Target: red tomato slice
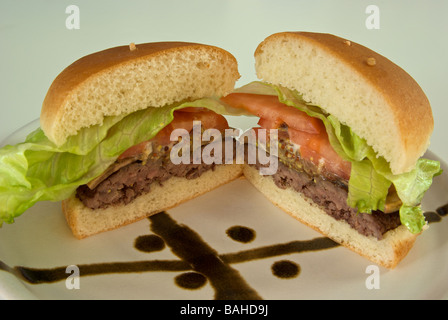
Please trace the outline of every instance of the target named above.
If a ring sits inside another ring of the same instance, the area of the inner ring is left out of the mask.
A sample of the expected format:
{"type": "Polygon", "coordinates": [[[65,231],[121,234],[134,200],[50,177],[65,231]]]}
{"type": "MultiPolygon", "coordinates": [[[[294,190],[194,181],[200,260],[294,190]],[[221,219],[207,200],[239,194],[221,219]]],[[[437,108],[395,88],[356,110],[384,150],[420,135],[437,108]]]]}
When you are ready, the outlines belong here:
{"type": "Polygon", "coordinates": [[[329,141],[324,124],[320,119],[308,116],[307,114],[293,107],[288,106],[279,102],[277,96],[237,93],[233,93],[221,99],[226,103],[234,107],[244,109],[261,118],[257,124],[266,129],[275,129],[280,127],[284,122],[288,127],[289,139],[294,143],[300,146],[300,152],[302,157],[311,161],[317,166],[323,165],[327,171],[332,172],[342,178],[348,180],[350,176],[351,163],[342,159],[334,150],[329,141]]]}
{"type": "Polygon", "coordinates": [[[344,161],[336,152],[331,145],[326,132],[317,135],[299,131],[292,129],[288,129],[288,133],[291,141],[300,146],[300,153],[303,158],[309,160],[318,167],[321,165],[325,167],[326,170],[333,173],[346,180],[350,179],[351,165],[350,161],[344,161]],[[324,163],[321,163],[322,159],[324,163]]]}
{"type": "Polygon", "coordinates": [[[134,157],[142,153],[145,149],[149,141],[145,141],[141,143],[134,146],[133,146],[122,153],[118,158],[118,160],[134,157]]]}
{"type": "Polygon", "coordinates": [[[288,106],[278,101],[277,96],[239,93],[232,93],[220,99],[234,108],[242,108],[259,117],[264,119],[268,119],[279,126],[275,127],[278,128],[282,123],[286,123],[291,128],[302,131],[316,134],[325,129],[322,123],[319,119],[308,116],[307,114],[293,107],[288,106]]]}
{"type": "MultiPolygon", "coordinates": [[[[170,143],[171,132],[176,129],[184,129],[190,132],[193,128],[193,121],[200,121],[203,129],[213,128],[222,131],[229,128],[226,118],[211,111],[196,110],[187,110],[185,113],[183,109],[174,112],[174,118],[172,122],[158,133],[154,138],[149,141],[155,142],[160,145],[165,145],[170,143]]],[[[124,153],[120,155],[118,159],[122,159],[136,156],[140,154],[145,150],[146,146],[149,140],[128,148],[124,153]]],[[[191,109],[195,108],[187,108],[191,109]]]]}
{"type": "Polygon", "coordinates": [[[259,122],[258,120],[258,125],[266,129],[276,129],[280,127],[283,123],[284,122],[278,119],[272,119],[260,118],[259,122]]]}
{"type": "Polygon", "coordinates": [[[171,132],[176,129],[184,129],[190,132],[193,128],[193,121],[200,121],[203,129],[213,128],[218,130],[223,131],[229,127],[227,120],[223,116],[211,111],[204,111],[192,112],[190,111],[182,113],[183,109],[174,112],[174,119],[168,126],[161,130],[158,134],[154,139],[160,144],[168,144],[171,142],[170,139],[171,132]]]}
{"type": "MultiPolygon", "coordinates": [[[[171,131],[174,129],[181,128],[191,131],[193,127],[193,121],[200,121],[203,129],[207,129],[212,128],[222,131],[230,127],[225,117],[214,112],[208,110],[204,111],[199,111],[193,112],[190,110],[185,113],[183,109],[174,112],[174,118],[170,125],[171,131]]],[[[165,128],[164,130],[169,130],[169,128],[165,128]]]]}

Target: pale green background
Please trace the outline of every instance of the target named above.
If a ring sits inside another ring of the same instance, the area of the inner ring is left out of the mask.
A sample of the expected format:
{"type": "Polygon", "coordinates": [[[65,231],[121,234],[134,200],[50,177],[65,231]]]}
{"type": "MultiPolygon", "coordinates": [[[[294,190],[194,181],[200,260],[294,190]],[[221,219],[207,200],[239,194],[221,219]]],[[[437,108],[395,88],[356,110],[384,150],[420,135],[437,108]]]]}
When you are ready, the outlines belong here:
{"type": "Polygon", "coordinates": [[[238,86],[256,79],[253,67],[253,53],[258,43],[270,34],[280,31],[293,31],[300,30],[333,33],[368,46],[391,59],[411,74],[423,88],[432,104],[435,121],[435,128],[430,149],[447,161],[448,151],[446,147],[448,136],[447,86],[448,56],[447,32],[448,0],[406,1],[371,1],[357,0],[347,1],[227,0],[205,0],[183,1],[174,0],[154,1],[49,1],[0,1],[0,140],[27,123],[39,117],[41,104],[52,81],[62,69],[83,55],[117,45],[145,42],[172,40],[192,41],[220,46],[234,54],[238,60],[242,76],[238,86]],[[370,3],[380,7],[380,30],[369,30],[364,26],[367,15],[365,9],[370,3]],[[68,30],[64,24],[68,16],[65,12],[66,6],[76,4],[80,9],[80,30],[68,30]]]}

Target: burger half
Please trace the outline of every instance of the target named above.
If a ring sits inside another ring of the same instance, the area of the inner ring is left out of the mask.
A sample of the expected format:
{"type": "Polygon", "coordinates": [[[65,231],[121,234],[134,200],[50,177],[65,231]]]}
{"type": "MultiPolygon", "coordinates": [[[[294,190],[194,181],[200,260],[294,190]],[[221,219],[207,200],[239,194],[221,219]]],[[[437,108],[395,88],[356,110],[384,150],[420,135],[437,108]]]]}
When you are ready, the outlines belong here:
{"type": "MultiPolygon", "coordinates": [[[[403,259],[412,247],[416,238],[427,226],[420,204],[424,194],[431,185],[433,177],[441,173],[440,162],[421,158],[428,147],[433,127],[432,111],[426,96],[414,79],[390,60],[361,45],[330,34],[299,32],[284,32],[269,36],[257,48],[255,54],[255,66],[258,78],[263,81],[248,84],[222,99],[228,105],[245,110],[260,118],[259,125],[263,129],[278,129],[278,169],[273,175],[262,175],[258,172],[264,166],[259,163],[248,163],[244,169],[244,176],[273,203],[307,225],[385,268],[393,268],[403,259]]],[[[264,147],[269,151],[269,138],[264,147]]]]}
{"type": "MultiPolygon", "coordinates": [[[[225,50],[209,45],[177,42],[162,42],[116,47],[86,56],[73,63],[58,75],[49,89],[43,104],[40,120],[41,127],[29,135],[24,143],[0,149],[0,222],[12,223],[15,218],[39,201],[62,201],[63,212],[76,238],[83,238],[128,224],[181,203],[209,191],[242,175],[242,166],[238,164],[208,163],[193,161],[174,165],[170,160],[173,147],[180,141],[193,142],[189,137],[171,136],[174,129],[181,129],[190,136],[197,123],[201,134],[210,129],[223,133],[229,126],[224,115],[240,115],[242,110],[226,107],[218,98],[232,91],[239,76],[236,59],[225,50]]],[[[201,141],[197,147],[203,150],[209,143],[224,144],[224,137],[222,141],[201,141]]],[[[192,147],[183,149],[194,154],[192,142],[192,147]]]]}

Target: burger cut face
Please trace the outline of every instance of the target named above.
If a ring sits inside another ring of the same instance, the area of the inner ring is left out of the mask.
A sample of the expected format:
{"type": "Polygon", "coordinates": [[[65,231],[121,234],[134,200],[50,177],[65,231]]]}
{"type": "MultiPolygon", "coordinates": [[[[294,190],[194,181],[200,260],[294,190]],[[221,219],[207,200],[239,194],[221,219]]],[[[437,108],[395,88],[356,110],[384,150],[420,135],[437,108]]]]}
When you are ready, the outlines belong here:
{"type": "MultiPolygon", "coordinates": [[[[281,150],[289,151],[289,157],[296,159],[302,159],[313,164],[320,171],[324,171],[334,175],[343,180],[348,181],[350,176],[351,164],[349,161],[345,161],[335,152],[330,143],[323,122],[319,119],[309,116],[304,112],[281,103],[276,96],[239,93],[233,93],[221,99],[226,103],[237,108],[243,108],[261,118],[258,123],[264,129],[279,129],[279,136],[284,138],[282,144],[279,146],[281,150]]],[[[284,160],[290,162],[287,155],[284,160]]]]}
{"type": "MultiPolygon", "coordinates": [[[[200,123],[203,130],[214,129],[223,133],[229,126],[225,117],[214,112],[198,108],[185,108],[174,112],[174,120],[163,129],[152,139],[138,144],[129,148],[120,155],[115,163],[110,166],[103,174],[85,185],[80,186],[77,190],[77,196],[89,209],[98,209],[119,204],[127,204],[140,195],[149,192],[151,184],[155,182],[162,183],[173,176],[191,179],[198,177],[204,172],[213,169],[215,165],[203,163],[173,164],[170,157],[172,149],[180,141],[171,141],[171,134],[177,129],[183,129],[191,135],[195,121],[200,123]]],[[[225,140],[219,143],[224,144],[225,140]]]]}
{"type": "MultiPolygon", "coordinates": [[[[351,162],[343,159],[332,147],[324,124],[320,119],[309,116],[304,112],[280,102],[277,96],[242,93],[233,93],[221,99],[226,103],[236,108],[244,108],[260,118],[258,124],[261,128],[278,130],[278,158],[279,164],[277,172],[271,176],[277,187],[282,189],[291,188],[300,193],[322,207],[325,212],[337,220],[345,220],[357,231],[367,236],[374,236],[380,240],[384,233],[401,225],[398,211],[401,203],[392,187],[385,211],[376,211],[370,214],[357,212],[357,208],[351,208],[347,203],[349,182],[351,171],[351,162]]],[[[259,170],[263,168],[263,164],[257,163],[252,166],[259,170]]],[[[265,144],[269,145],[269,135],[265,144]]]]}

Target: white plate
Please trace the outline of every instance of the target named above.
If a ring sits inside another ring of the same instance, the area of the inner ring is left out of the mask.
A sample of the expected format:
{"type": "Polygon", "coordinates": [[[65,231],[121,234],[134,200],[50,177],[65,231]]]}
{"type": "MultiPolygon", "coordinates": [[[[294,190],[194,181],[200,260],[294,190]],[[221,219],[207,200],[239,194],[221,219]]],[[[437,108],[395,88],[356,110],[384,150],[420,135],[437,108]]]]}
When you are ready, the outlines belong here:
{"type": "MultiPolygon", "coordinates": [[[[378,268],[378,273],[367,272],[372,263],[342,247],[296,252],[306,240],[314,244],[323,236],[301,224],[271,204],[244,179],[240,179],[173,209],[151,220],[146,219],[115,231],[105,233],[82,240],[75,240],[67,226],[58,203],[43,202],[35,205],[10,225],[5,224],[0,230],[0,298],[5,299],[211,299],[223,297],[225,287],[232,298],[295,299],[447,299],[448,293],[448,216],[430,224],[430,228],[419,237],[413,249],[395,270],[378,268]],[[170,249],[180,244],[177,250],[190,257],[192,253],[208,251],[200,266],[208,278],[192,272],[188,264],[170,249]],[[227,233],[234,226],[244,227],[255,237],[249,242],[238,242],[227,233]],[[17,270],[26,270],[34,280],[58,274],[59,281],[33,284],[16,276],[17,270]],[[162,231],[172,227],[183,235],[172,239],[168,235],[163,242],[155,233],[160,225],[162,231]],[[145,252],[136,248],[136,239],[147,240],[159,251],[145,252]],[[279,266],[282,272],[289,271],[292,277],[282,278],[274,274],[273,266],[279,266]],[[72,272],[65,269],[70,265],[78,266],[81,276],[74,281],[72,272]],[[374,274],[379,288],[368,289],[374,274]],[[185,289],[186,284],[200,286],[195,289],[185,289]],[[127,272],[122,272],[124,267],[131,267],[127,272]],[[86,275],[89,269],[94,274],[86,275]]],[[[423,203],[424,210],[433,211],[448,203],[448,167],[443,163],[445,173],[436,178],[423,203]]],[[[23,140],[26,135],[39,125],[37,120],[8,137],[2,144],[13,144],[23,140]]],[[[426,156],[441,161],[429,152],[426,156]]]]}

